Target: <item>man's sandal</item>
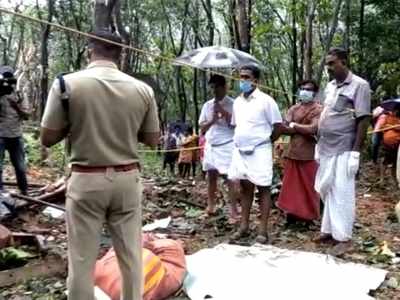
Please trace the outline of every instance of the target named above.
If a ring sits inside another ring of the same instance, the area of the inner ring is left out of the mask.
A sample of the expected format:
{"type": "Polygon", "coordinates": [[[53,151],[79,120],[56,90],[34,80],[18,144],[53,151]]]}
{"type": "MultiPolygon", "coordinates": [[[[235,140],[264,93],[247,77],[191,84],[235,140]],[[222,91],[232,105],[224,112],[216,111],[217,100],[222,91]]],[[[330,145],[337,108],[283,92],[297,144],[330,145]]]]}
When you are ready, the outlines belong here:
{"type": "Polygon", "coordinates": [[[259,234],[259,236],[258,234],[255,240],[255,242],[260,244],[264,244],[268,243],[269,239],[267,234],[263,235],[259,234]]]}
{"type": "Polygon", "coordinates": [[[241,229],[237,231],[231,236],[230,240],[234,241],[238,240],[242,238],[245,238],[250,236],[250,232],[247,228],[247,230],[243,230],[241,229]]]}

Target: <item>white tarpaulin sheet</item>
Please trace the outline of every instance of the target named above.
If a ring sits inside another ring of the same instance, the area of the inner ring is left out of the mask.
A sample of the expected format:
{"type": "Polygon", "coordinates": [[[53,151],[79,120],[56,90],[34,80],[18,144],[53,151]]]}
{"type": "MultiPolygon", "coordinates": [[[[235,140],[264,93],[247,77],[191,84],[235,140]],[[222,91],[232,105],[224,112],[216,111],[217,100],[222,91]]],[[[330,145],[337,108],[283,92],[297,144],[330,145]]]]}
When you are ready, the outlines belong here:
{"type": "Polygon", "coordinates": [[[204,249],[192,255],[186,257],[188,273],[183,286],[191,300],[213,299],[218,300],[291,300],[295,299],[302,300],[338,300],[349,299],[354,300],[375,299],[368,295],[369,291],[377,289],[385,278],[387,271],[360,264],[341,262],[328,255],[306,252],[281,249],[273,246],[256,245],[252,247],[244,247],[235,245],[221,244],[212,249],[204,249]]]}

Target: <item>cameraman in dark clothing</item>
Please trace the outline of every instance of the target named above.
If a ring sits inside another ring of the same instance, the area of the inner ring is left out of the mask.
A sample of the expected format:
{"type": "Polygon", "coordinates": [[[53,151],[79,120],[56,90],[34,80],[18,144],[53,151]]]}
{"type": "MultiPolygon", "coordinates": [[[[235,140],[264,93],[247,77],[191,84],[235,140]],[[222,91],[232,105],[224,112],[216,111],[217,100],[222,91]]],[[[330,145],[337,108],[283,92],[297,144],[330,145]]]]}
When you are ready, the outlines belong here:
{"type": "Polygon", "coordinates": [[[2,174],[5,151],[7,150],[9,154],[10,160],[15,170],[18,186],[22,194],[27,194],[28,187],[26,173],[25,157],[22,133],[22,121],[28,119],[30,114],[29,103],[20,96],[14,89],[16,84],[16,80],[14,76],[14,70],[8,66],[0,66],[0,193],[3,189],[2,174]]]}

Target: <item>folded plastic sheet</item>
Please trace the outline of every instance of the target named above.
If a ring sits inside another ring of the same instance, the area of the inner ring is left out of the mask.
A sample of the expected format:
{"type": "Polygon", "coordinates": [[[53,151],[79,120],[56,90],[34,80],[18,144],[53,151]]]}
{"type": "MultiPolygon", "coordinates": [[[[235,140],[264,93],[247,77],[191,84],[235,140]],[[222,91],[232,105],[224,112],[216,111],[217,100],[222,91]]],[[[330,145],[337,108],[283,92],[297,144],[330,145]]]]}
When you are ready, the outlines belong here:
{"type": "Polygon", "coordinates": [[[245,247],[225,244],[221,244],[211,249],[204,249],[192,255],[186,257],[188,274],[184,283],[184,287],[190,299],[195,300],[211,299],[220,300],[241,300],[245,299],[258,300],[290,300],[294,299],[303,300],[341,300],[345,299],[358,300],[375,299],[368,295],[369,291],[377,289],[385,278],[387,271],[360,264],[350,263],[340,261],[330,256],[322,254],[282,249],[272,246],[256,245],[252,247],[245,247]]]}

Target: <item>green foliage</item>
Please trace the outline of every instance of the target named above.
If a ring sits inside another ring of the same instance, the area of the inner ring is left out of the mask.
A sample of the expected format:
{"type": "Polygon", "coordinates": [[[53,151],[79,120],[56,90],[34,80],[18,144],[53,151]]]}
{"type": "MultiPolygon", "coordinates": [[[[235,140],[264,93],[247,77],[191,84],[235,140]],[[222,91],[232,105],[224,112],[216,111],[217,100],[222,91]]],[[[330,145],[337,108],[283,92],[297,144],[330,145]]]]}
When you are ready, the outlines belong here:
{"type": "Polygon", "coordinates": [[[40,144],[38,141],[37,137],[35,137],[35,134],[31,133],[25,133],[23,137],[24,139],[24,143],[27,163],[30,165],[35,165],[39,164],[41,159],[40,148],[40,144]]]}
{"type": "MultiPolygon", "coordinates": [[[[37,136],[37,134],[33,133],[25,133],[23,137],[24,139],[24,143],[26,155],[26,160],[29,165],[39,165],[42,163],[41,158],[41,147],[40,142],[37,136]]],[[[65,151],[63,143],[59,143],[51,148],[50,152],[50,156],[49,160],[51,161],[51,165],[61,170],[65,167],[65,151]]]]}
{"type": "MultiPolygon", "coordinates": [[[[162,154],[153,152],[146,152],[144,153],[140,153],[140,160],[143,168],[142,173],[143,171],[144,176],[152,176],[157,175],[162,173],[162,162],[163,158],[162,154]]],[[[150,150],[149,148],[141,147],[141,150],[150,150]]]]}
{"type": "Polygon", "coordinates": [[[6,247],[8,248],[1,249],[0,252],[0,271],[17,267],[24,265],[27,261],[27,259],[35,257],[35,256],[31,254],[20,249],[19,249],[12,247],[6,247]]]}

